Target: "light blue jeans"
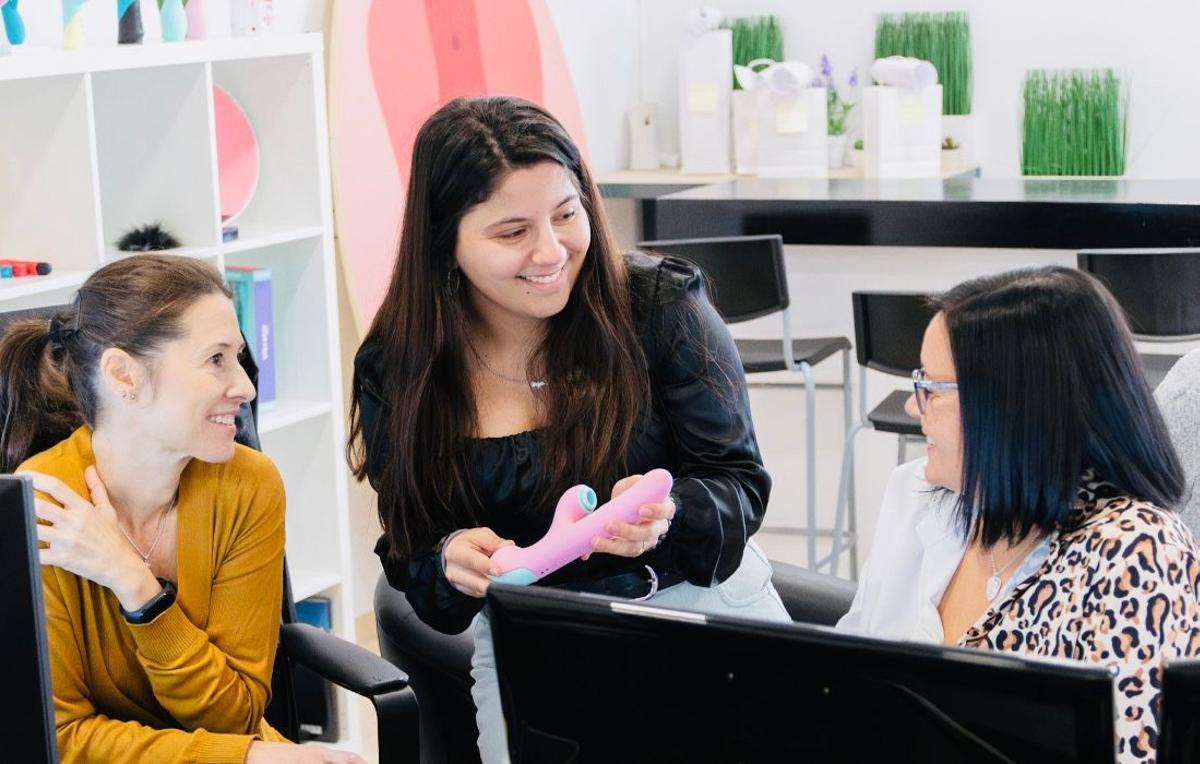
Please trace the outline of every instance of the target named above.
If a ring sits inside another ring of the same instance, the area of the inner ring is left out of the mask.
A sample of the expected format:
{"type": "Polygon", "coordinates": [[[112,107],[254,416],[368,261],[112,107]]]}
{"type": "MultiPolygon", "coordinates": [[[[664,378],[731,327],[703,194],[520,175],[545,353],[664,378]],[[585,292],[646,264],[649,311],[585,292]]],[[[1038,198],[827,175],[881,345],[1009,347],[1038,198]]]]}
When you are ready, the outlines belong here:
{"type": "MultiPolygon", "coordinates": [[[[662,607],[778,622],[791,622],[778,594],[771,583],[772,569],[765,555],[755,542],[749,541],[741,565],[727,580],[715,587],[702,587],[684,582],[657,593],[645,603],[662,607]]],[[[490,626],[484,613],[479,613],[473,624],[475,648],[472,660],[472,696],[476,706],[480,753],[483,764],[500,764],[509,762],[506,729],[501,704],[490,626]]]]}

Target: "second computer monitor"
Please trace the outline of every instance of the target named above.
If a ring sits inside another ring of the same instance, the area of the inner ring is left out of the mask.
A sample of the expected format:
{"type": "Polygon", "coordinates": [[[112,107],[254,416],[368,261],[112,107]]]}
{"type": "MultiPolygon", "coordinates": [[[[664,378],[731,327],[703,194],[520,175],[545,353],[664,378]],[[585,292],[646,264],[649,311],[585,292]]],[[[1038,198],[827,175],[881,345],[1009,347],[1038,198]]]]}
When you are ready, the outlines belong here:
{"type": "Polygon", "coordinates": [[[681,761],[698,762],[771,761],[1112,762],[1114,749],[1112,678],[1107,669],[1076,663],[1031,660],[989,652],[854,637],[823,628],[697,616],[568,592],[492,585],[488,595],[499,680],[514,762],[681,761]]]}

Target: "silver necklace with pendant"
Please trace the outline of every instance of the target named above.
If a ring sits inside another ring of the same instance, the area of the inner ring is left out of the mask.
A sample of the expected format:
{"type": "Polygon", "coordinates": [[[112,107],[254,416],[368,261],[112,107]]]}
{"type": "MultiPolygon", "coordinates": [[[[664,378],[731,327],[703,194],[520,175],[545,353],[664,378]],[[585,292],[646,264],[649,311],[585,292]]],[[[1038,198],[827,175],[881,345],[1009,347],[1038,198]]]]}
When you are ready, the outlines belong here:
{"type": "Polygon", "coordinates": [[[1011,567],[1015,563],[1024,558],[1025,555],[1019,552],[1001,568],[997,569],[993,550],[989,549],[989,559],[992,571],[992,575],[986,580],[985,587],[985,594],[989,603],[994,603],[1002,589],[1002,584],[1001,575],[1011,567]]]}
{"type": "Polygon", "coordinates": [[[533,390],[537,391],[545,387],[547,383],[545,379],[539,379],[517,378],[506,375],[496,370],[489,365],[468,337],[466,340],[473,354],[486,371],[500,379],[514,384],[527,385],[533,390]]]}
{"type": "Polygon", "coordinates": [[[148,550],[143,552],[133,540],[131,536],[122,528],[119,522],[117,524],[118,529],[129,544],[139,556],[144,564],[149,568],[150,563],[149,561],[159,542],[162,536],[164,526],[164,522],[167,516],[175,507],[178,501],[178,492],[177,490],[170,503],[166,506],[160,515],[156,530],[155,536],[148,550]]]}

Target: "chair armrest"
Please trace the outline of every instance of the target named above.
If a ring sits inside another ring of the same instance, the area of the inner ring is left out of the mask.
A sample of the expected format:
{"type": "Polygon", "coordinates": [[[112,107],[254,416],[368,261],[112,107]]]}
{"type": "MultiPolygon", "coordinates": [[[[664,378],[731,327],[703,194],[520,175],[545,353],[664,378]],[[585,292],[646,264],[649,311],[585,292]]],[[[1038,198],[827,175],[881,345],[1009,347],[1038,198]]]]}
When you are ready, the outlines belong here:
{"type": "Polygon", "coordinates": [[[364,648],[307,624],[291,623],[281,625],[280,635],[283,651],[289,659],[308,668],[324,678],[361,696],[371,697],[406,688],[409,683],[408,675],[390,662],[364,648]]]}
{"type": "Polygon", "coordinates": [[[774,571],[772,581],[793,621],[832,626],[848,611],[853,601],[858,586],[853,582],[785,563],[772,561],[774,571]]]}

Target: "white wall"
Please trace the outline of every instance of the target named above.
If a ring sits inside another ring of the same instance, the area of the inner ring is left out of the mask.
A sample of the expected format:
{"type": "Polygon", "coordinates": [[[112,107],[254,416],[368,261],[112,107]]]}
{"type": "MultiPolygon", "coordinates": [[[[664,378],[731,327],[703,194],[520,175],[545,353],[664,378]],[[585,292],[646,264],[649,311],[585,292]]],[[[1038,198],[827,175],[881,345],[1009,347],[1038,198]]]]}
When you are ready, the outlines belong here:
{"type": "MultiPolygon", "coordinates": [[[[1200,152],[1191,148],[1200,123],[1200,70],[1193,58],[1195,29],[1200,29],[1200,5],[1193,0],[1162,0],[1134,5],[1122,0],[1033,0],[932,2],[917,0],[900,5],[879,0],[845,0],[836,3],[788,2],[781,0],[705,0],[730,16],[776,14],[784,27],[785,55],[816,65],[822,52],[829,53],[840,81],[857,65],[864,72],[872,58],[875,13],[908,10],[968,10],[973,34],[975,157],[986,176],[1005,177],[1019,175],[1021,81],[1026,68],[1115,66],[1128,74],[1131,90],[1127,176],[1148,178],[1200,177],[1200,152]]],[[[649,97],[660,105],[660,150],[673,152],[677,146],[676,63],[685,11],[700,2],[685,0],[608,0],[602,2],[549,0],[562,37],[582,107],[594,166],[600,173],[624,167],[626,147],[619,118],[628,104],[638,99],[640,87],[637,76],[638,20],[641,16],[645,80],[649,97]]]]}

